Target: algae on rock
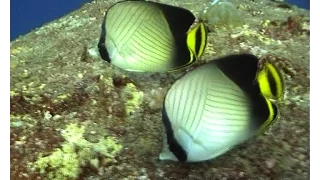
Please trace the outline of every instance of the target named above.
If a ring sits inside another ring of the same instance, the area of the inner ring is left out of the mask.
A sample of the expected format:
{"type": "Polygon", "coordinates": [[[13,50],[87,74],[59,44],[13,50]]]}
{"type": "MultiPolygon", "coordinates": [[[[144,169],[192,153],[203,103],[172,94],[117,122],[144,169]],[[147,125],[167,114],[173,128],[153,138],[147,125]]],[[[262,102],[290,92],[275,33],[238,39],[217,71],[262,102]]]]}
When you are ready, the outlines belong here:
{"type": "Polygon", "coordinates": [[[61,133],[66,141],[63,143],[61,148],[57,148],[48,156],[40,155],[34,164],[30,164],[31,170],[38,170],[42,174],[46,174],[46,179],[57,179],[61,180],[68,179],[76,179],[81,171],[81,166],[90,165],[94,167],[94,168],[98,168],[99,164],[99,159],[100,157],[104,158],[104,161],[113,161],[116,155],[122,149],[122,145],[119,145],[113,137],[101,138],[98,143],[93,143],[86,140],[83,136],[85,132],[85,126],[80,126],[79,128],[77,124],[69,124],[63,132],[61,133]]]}
{"type": "Polygon", "coordinates": [[[143,98],[143,92],[138,90],[134,84],[132,83],[128,83],[123,89],[121,93],[121,97],[124,101],[125,105],[125,109],[126,113],[127,116],[133,113],[139,106],[142,102],[143,98]]]}

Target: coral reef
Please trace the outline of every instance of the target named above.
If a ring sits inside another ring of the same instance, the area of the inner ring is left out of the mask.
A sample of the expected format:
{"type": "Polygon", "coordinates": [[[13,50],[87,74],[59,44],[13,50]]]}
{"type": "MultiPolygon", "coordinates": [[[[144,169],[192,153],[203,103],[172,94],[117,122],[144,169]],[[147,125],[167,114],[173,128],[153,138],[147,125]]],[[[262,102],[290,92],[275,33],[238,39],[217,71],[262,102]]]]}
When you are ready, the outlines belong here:
{"type": "MultiPolygon", "coordinates": [[[[309,129],[309,67],[310,63],[309,52],[310,16],[308,11],[292,6],[285,6],[271,0],[227,0],[236,8],[245,24],[235,28],[220,28],[216,25],[208,34],[208,43],[203,56],[198,62],[184,70],[171,73],[130,73],[122,71],[99,58],[95,49],[99,36],[104,13],[117,0],[107,1],[96,0],[86,4],[77,10],[12,41],[10,53],[10,162],[11,177],[17,180],[32,179],[59,178],[58,172],[64,170],[65,178],[90,179],[259,179],[309,179],[310,150],[309,143],[310,136],[309,129]],[[173,82],[183,74],[199,65],[223,56],[242,52],[250,53],[267,60],[279,67],[284,77],[286,93],[283,101],[280,105],[280,117],[267,132],[256,137],[223,155],[207,162],[191,164],[159,161],[158,157],[163,145],[163,125],[161,119],[161,107],[164,94],[173,82]],[[112,151],[107,150],[108,139],[114,141],[113,137],[122,145],[121,154],[109,156],[112,151]],[[70,132],[78,134],[70,138],[70,132]],[[68,157],[75,157],[65,161],[60,161],[68,157]]],[[[188,0],[160,0],[160,2],[190,9],[198,18],[203,10],[211,6],[211,0],[192,1],[188,0]]],[[[213,7],[224,1],[219,0],[213,7]]]]}

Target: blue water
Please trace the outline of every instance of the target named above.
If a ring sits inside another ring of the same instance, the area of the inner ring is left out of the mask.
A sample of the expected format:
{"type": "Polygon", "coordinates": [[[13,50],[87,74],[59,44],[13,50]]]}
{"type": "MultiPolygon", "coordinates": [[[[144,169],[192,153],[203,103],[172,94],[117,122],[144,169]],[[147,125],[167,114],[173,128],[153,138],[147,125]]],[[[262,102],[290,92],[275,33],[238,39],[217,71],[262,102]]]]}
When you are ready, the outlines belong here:
{"type": "Polygon", "coordinates": [[[291,4],[293,4],[301,8],[303,8],[309,10],[310,10],[310,0],[287,0],[285,1],[291,4]]]}
{"type": "Polygon", "coordinates": [[[20,35],[25,34],[29,32],[34,28],[42,26],[43,24],[58,18],[74,10],[78,9],[82,5],[91,0],[11,0],[10,3],[10,42],[16,38],[20,35]]]}
{"type": "MultiPolygon", "coordinates": [[[[33,29],[41,26],[45,23],[51,21],[64,15],[71,11],[79,8],[83,4],[91,0],[11,0],[10,15],[10,32],[11,30],[10,37],[10,42],[16,38],[20,35],[25,34],[29,32],[33,29]]],[[[286,0],[290,3],[309,10],[310,6],[310,0],[286,0]]]]}

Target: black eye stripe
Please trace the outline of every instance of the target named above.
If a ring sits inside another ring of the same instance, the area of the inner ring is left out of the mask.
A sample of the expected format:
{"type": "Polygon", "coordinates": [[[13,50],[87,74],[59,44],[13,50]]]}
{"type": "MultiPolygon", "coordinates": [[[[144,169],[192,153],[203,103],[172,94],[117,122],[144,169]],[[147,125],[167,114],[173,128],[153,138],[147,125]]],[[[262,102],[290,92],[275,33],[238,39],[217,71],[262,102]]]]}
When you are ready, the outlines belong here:
{"type": "Polygon", "coordinates": [[[163,104],[162,116],[162,120],[164,125],[167,136],[167,144],[168,142],[169,149],[176,157],[179,161],[185,162],[187,159],[187,153],[175,138],[171,123],[165,109],[165,104],[163,104]]]}

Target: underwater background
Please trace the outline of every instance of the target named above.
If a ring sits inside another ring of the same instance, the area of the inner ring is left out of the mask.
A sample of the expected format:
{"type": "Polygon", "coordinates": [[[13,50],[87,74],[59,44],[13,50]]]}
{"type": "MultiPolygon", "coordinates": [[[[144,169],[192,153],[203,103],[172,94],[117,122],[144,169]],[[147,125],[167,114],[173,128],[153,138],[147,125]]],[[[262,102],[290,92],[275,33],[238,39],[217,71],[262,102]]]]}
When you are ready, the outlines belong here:
{"type": "MultiPolygon", "coordinates": [[[[67,1],[63,0],[47,1],[37,0],[31,1],[11,0],[10,3],[10,42],[16,38],[20,35],[27,33],[33,29],[42,25],[47,22],[51,21],[64,15],[80,7],[84,3],[91,1],[89,0],[83,0],[67,1]]],[[[287,0],[288,3],[296,5],[299,7],[309,10],[310,6],[310,0],[287,0]]]]}
{"type": "Polygon", "coordinates": [[[191,66],[173,73],[136,73],[123,71],[102,59],[97,50],[97,46],[101,32],[101,25],[106,10],[120,0],[97,0],[88,2],[80,1],[54,17],[44,19],[44,12],[49,13],[47,8],[63,10],[69,1],[47,1],[45,5],[39,1],[11,1],[10,83],[10,168],[11,179],[17,180],[32,179],[83,180],[110,179],[137,180],[167,180],[192,179],[243,180],[252,179],[281,180],[285,179],[306,180],[310,178],[310,135],[309,131],[310,87],[310,14],[308,6],[304,9],[289,5],[280,0],[228,0],[231,8],[223,9],[211,4],[211,0],[154,0],[154,1],[181,7],[188,9],[198,17],[206,9],[216,9],[202,16],[208,27],[207,45],[201,58],[191,66]],[[163,147],[164,133],[161,111],[164,97],[169,88],[177,79],[201,65],[227,55],[240,53],[250,53],[275,65],[283,76],[285,91],[284,99],[279,106],[279,119],[265,132],[232,149],[226,153],[212,160],[198,163],[184,163],[159,160],[159,155],[163,147]],[[22,12],[34,12],[29,15],[22,12]]]}

